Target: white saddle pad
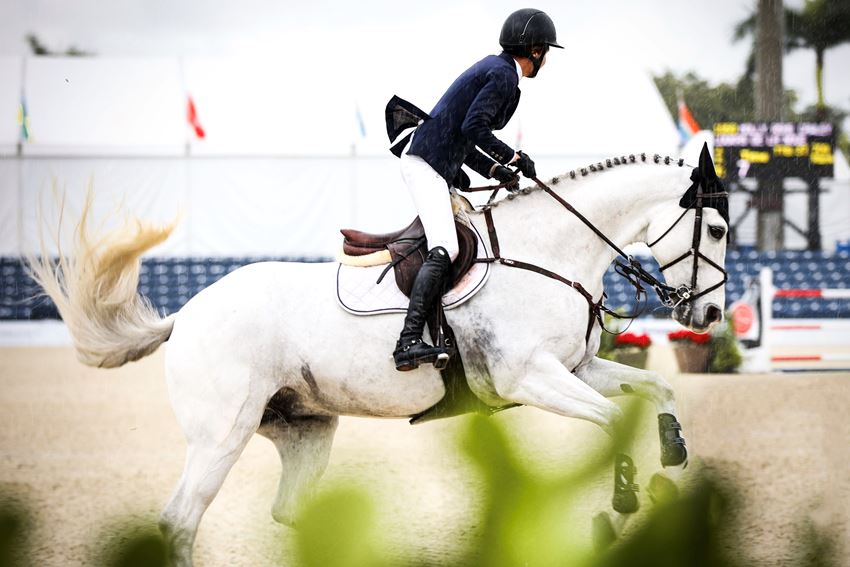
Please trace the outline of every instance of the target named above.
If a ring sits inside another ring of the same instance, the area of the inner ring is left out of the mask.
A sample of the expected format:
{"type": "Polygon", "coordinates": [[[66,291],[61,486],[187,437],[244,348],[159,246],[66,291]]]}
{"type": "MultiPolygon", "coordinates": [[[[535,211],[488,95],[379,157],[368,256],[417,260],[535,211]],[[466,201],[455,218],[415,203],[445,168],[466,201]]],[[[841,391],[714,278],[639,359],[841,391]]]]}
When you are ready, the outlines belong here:
{"type": "MultiPolygon", "coordinates": [[[[372,315],[388,313],[401,313],[406,312],[410,300],[398,289],[392,269],[379,284],[376,283],[387,264],[369,267],[351,266],[339,263],[337,278],[337,299],[343,309],[355,315],[372,315]]],[[[442,299],[444,308],[448,310],[457,307],[468,300],[483,287],[489,277],[490,263],[475,263],[463,277],[442,299]]],[[[478,241],[477,258],[487,258],[489,254],[487,248],[478,231],[472,226],[478,241]]]]}

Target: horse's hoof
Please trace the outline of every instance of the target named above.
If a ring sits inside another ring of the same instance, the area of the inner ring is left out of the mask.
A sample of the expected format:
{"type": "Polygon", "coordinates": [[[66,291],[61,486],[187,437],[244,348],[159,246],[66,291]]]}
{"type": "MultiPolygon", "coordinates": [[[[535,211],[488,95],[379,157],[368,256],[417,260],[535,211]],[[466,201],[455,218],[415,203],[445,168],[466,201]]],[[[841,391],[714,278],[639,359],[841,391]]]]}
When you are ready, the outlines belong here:
{"type": "Polygon", "coordinates": [[[662,445],[661,464],[665,467],[678,466],[686,463],[688,454],[683,440],[681,443],[666,443],[662,445]]]}
{"type": "Polygon", "coordinates": [[[662,447],[661,462],[662,466],[667,467],[678,466],[686,463],[688,454],[686,446],[682,443],[670,443],[672,444],[667,444],[662,447]]]}
{"type": "Polygon", "coordinates": [[[636,513],[639,509],[639,502],[636,492],[630,490],[628,491],[620,492],[615,494],[612,500],[612,506],[614,510],[622,514],[629,514],[636,513]]]}
{"type": "Polygon", "coordinates": [[[616,530],[610,517],[607,512],[601,512],[592,519],[592,534],[594,549],[598,552],[605,551],[618,537],[616,530]]]}
{"type": "Polygon", "coordinates": [[[654,505],[660,505],[669,503],[678,499],[679,495],[679,490],[676,484],[669,478],[661,474],[656,473],[651,477],[649,485],[647,489],[650,498],[654,505]]]}

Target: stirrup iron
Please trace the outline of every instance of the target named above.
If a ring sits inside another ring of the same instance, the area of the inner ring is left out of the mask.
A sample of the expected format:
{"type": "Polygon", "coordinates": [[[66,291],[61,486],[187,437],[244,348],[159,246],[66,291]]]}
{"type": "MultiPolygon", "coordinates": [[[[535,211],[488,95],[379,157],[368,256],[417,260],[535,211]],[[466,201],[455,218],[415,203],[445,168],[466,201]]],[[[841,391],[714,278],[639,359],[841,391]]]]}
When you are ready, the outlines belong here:
{"type": "Polygon", "coordinates": [[[438,354],[433,364],[436,370],[444,370],[447,366],[449,362],[450,358],[449,354],[445,352],[438,354]]]}

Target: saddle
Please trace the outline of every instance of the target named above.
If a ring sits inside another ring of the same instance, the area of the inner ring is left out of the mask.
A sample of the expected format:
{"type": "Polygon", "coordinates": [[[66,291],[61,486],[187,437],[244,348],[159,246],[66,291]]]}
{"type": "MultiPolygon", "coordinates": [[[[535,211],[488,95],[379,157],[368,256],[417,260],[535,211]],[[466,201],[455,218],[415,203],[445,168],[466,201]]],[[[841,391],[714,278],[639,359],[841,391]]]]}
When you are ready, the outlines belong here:
{"type": "MultiPolygon", "coordinates": [[[[343,240],[343,253],[348,257],[345,263],[354,264],[351,259],[360,259],[360,266],[370,266],[387,265],[381,278],[393,267],[397,287],[405,296],[409,297],[417,273],[423,263],[428,251],[424,228],[417,216],[411,224],[400,230],[383,234],[371,234],[351,229],[342,229],[343,240]]],[[[494,408],[487,405],[472,392],[467,381],[461,353],[457,351],[450,359],[446,368],[440,370],[446,389],[446,395],[435,405],[418,414],[411,416],[410,423],[415,424],[472,412],[488,415],[507,408],[494,408]]],[[[475,264],[479,246],[477,233],[465,224],[462,216],[454,218],[460,253],[453,263],[450,276],[451,283],[446,289],[454,287],[475,264]]],[[[442,305],[439,301],[436,309],[427,318],[428,329],[433,344],[457,345],[454,332],[445,317],[442,305]]]]}
{"type": "MultiPolygon", "coordinates": [[[[409,297],[415,278],[427,255],[428,249],[424,228],[418,215],[409,226],[397,231],[383,234],[372,234],[350,229],[342,229],[343,240],[343,253],[349,256],[359,257],[387,251],[392,259],[388,267],[393,268],[397,285],[404,294],[409,297]]],[[[459,255],[452,264],[449,287],[455,285],[469,270],[475,262],[478,251],[477,237],[473,230],[456,219],[455,224],[459,247],[459,255]]]]}

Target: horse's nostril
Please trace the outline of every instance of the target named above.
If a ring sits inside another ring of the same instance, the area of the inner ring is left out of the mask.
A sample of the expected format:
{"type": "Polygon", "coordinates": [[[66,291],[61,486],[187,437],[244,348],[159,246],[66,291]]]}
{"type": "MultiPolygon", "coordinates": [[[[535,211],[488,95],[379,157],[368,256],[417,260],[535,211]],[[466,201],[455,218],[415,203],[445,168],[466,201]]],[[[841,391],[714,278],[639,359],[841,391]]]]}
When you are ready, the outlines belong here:
{"type": "Polygon", "coordinates": [[[718,306],[714,305],[709,305],[706,312],[706,319],[708,323],[714,323],[722,321],[722,312],[718,306]]]}

